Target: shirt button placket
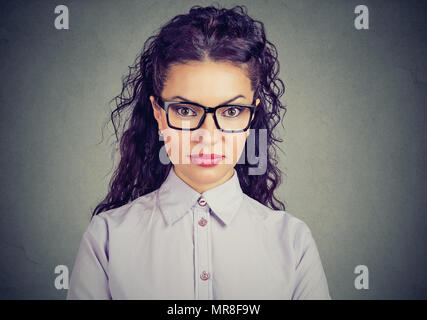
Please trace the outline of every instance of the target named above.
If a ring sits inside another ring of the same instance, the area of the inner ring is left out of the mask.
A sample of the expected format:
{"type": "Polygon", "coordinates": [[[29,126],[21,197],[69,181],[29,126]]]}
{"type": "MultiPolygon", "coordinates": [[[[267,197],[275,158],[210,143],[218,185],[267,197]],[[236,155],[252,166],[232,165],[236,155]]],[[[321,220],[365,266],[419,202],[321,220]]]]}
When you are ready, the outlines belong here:
{"type": "Polygon", "coordinates": [[[210,298],[210,290],[211,282],[210,280],[211,276],[211,272],[209,269],[210,264],[209,235],[208,220],[209,218],[208,213],[209,208],[206,201],[203,197],[200,197],[198,201],[198,206],[196,215],[198,220],[197,224],[198,254],[198,273],[197,277],[198,295],[198,299],[206,300],[210,298]]]}

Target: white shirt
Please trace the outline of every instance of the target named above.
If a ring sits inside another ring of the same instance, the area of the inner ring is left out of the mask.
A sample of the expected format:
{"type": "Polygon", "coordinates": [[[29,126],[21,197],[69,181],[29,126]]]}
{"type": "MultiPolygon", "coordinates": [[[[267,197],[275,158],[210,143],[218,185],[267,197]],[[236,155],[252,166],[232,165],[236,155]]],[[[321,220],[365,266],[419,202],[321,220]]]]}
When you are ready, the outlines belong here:
{"type": "Polygon", "coordinates": [[[172,167],[166,179],[159,189],[138,198],[124,206],[106,211],[94,216],[82,238],[72,273],[67,299],[330,299],[327,282],[316,244],[307,225],[286,211],[273,210],[243,193],[235,168],[233,177],[221,185],[200,194],[178,177],[172,167]]]}

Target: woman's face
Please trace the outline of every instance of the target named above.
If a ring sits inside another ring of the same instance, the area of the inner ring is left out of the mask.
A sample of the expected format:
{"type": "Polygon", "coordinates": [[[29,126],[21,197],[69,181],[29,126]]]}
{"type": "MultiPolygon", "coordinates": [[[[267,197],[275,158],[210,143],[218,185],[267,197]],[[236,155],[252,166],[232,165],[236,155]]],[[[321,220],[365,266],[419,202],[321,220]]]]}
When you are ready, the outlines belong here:
{"type": "MultiPolygon", "coordinates": [[[[223,183],[232,177],[234,168],[242,153],[249,131],[236,133],[221,132],[216,127],[212,113],[208,113],[203,123],[199,129],[191,131],[176,130],[168,126],[165,110],[157,106],[155,98],[151,95],[150,98],[158,125],[164,136],[167,153],[174,166],[176,174],[184,181],[200,193],[223,183]],[[207,166],[212,160],[198,160],[190,155],[200,155],[198,154],[209,155],[214,154],[222,157],[217,165],[207,166]]],[[[165,101],[184,101],[176,96],[181,97],[208,107],[214,107],[239,96],[239,97],[229,103],[251,105],[254,93],[251,89],[250,80],[244,70],[227,62],[219,62],[207,61],[201,62],[195,61],[184,64],[172,65],[160,96],[165,101]]],[[[255,104],[258,105],[261,100],[257,99],[255,104]]],[[[189,110],[183,110],[188,114],[189,110]]]]}

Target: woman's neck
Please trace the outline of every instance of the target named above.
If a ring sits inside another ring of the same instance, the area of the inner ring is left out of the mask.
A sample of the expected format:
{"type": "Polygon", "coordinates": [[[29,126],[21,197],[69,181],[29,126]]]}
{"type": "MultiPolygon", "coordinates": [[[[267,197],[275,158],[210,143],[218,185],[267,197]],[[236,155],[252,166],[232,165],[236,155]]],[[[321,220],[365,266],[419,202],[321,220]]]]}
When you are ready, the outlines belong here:
{"type": "Polygon", "coordinates": [[[234,168],[226,173],[222,178],[217,181],[213,183],[207,184],[200,184],[191,180],[187,177],[178,169],[173,166],[171,170],[174,170],[175,174],[182,180],[196,191],[200,193],[201,194],[206,191],[220,185],[224,183],[233,177],[234,173],[234,168]]]}

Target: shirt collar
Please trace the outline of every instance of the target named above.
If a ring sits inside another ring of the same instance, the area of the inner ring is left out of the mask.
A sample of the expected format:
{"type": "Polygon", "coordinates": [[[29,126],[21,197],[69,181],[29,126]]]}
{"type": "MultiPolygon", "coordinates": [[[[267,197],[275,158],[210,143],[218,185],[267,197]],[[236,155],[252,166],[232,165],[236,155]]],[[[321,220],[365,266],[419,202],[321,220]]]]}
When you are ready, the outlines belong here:
{"type": "Polygon", "coordinates": [[[167,177],[161,186],[158,191],[158,203],[161,211],[167,223],[172,224],[187,214],[194,205],[196,205],[198,200],[201,196],[205,198],[207,205],[211,208],[210,212],[214,214],[226,225],[230,224],[239,209],[243,199],[243,192],[241,188],[236,169],[233,169],[234,173],[232,177],[224,183],[206,191],[201,194],[192,188],[179,177],[176,174],[172,165],[167,177]]]}

